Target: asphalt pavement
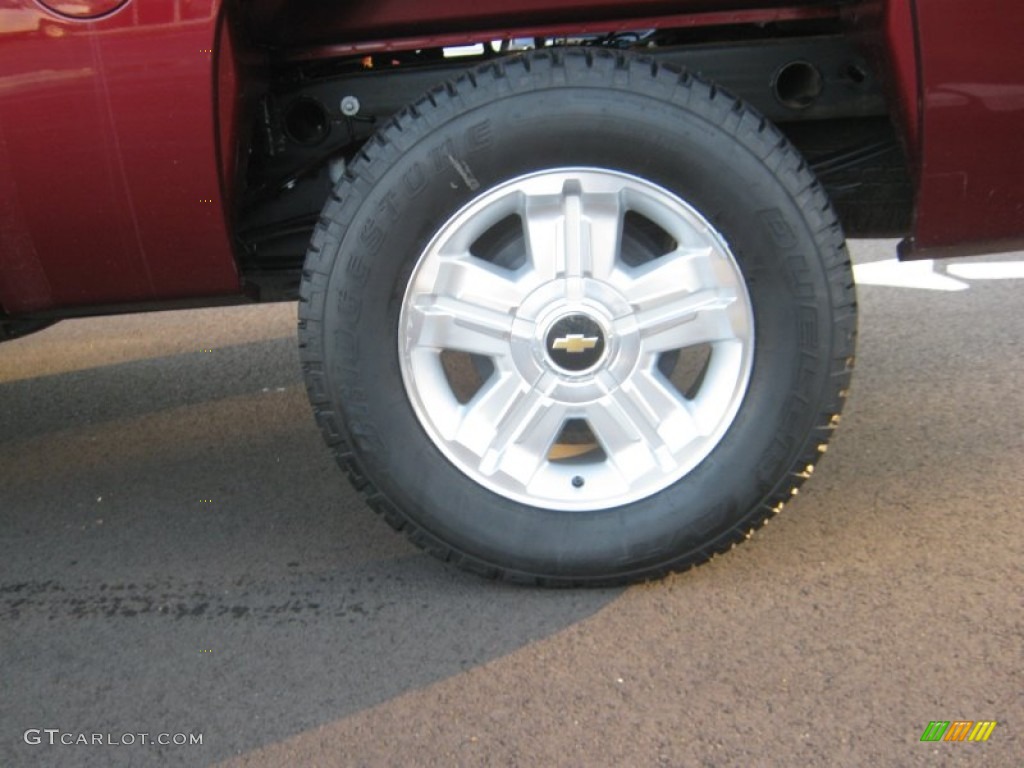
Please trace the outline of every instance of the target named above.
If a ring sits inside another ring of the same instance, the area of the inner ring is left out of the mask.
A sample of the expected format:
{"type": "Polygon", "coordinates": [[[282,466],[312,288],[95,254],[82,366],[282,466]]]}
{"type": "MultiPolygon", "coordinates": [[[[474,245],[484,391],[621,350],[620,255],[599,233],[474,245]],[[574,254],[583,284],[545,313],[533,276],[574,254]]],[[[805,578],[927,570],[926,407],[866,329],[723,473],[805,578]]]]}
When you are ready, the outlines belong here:
{"type": "MultiPolygon", "coordinates": [[[[300,382],[293,304],[73,320],[0,348],[0,767],[17,766],[770,766],[1024,766],[1024,534],[1024,280],[996,267],[955,272],[958,264],[1017,264],[1021,253],[939,264],[932,289],[866,284],[860,288],[860,339],[853,391],[829,452],[796,499],[748,543],[694,571],[630,589],[545,591],[490,583],[453,570],[416,550],[374,516],[355,495],[320,441],[300,382]],[[930,722],[996,721],[985,743],[920,741],[930,722]]],[[[893,241],[856,242],[858,263],[891,259],[893,241]]],[[[876,265],[862,274],[879,283],[895,271],[876,265]]]]}

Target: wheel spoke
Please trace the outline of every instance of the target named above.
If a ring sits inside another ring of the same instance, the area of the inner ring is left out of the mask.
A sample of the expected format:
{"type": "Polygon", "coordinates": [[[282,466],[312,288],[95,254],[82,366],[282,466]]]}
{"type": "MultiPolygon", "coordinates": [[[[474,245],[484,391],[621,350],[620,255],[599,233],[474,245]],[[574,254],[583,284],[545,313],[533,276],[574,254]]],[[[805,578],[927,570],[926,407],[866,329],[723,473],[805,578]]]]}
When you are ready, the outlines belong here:
{"type": "Polygon", "coordinates": [[[456,439],[480,457],[479,470],[488,477],[501,472],[525,486],[547,459],[548,452],[561,430],[567,417],[567,410],[564,405],[548,398],[543,385],[530,386],[515,373],[505,373],[469,403],[456,439]]]}
{"type": "MultiPolygon", "coordinates": [[[[671,400],[667,392],[649,401],[642,389],[654,390],[650,384],[639,385],[632,380],[624,385],[611,389],[605,397],[587,409],[586,419],[609,459],[623,477],[632,482],[655,470],[670,471],[675,465],[671,447],[665,440],[659,427],[663,417],[653,408],[671,400]]],[[[681,405],[674,403],[669,407],[673,413],[686,410],[681,405]]],[[[673,421],[679,421],[684,417],[678,416],[673,421]]]]}
{"type": "Polygon", "coordinates": [[[518,307],[526,295],[541,282],[531,270],[511,271],[492,265],[469,254],[441,257],[437,274],[428,293],[452,297],[500,312],[510,313],[518,307]]]}
{"type": "Polygon", "coordinates": [[[567,409],[563,404],[545,399],[531,399],[520,406],[520,410],[527,415],[522,423],[517,422],[518,415],[511,415],[508,421],[503,424],[481,466],[485,474],[492,468],[513,478],[526,487],[542,466],[547,463],[550,450],[561,431],[567,418],[567,409]]]}
{"type": "Polygon", "coordinates": [[[508,355],[515,308],[535,283],[530,272],[515,273],[493,266],[466,254],[442,258],[429,293],[423,292],[414,298],[407,316],[408,328],[407,338],[413,346],[455,350],[495,357],[508,355]]]}
{"type": "Polygon", "coordinates": [[[658,371],[638,371],[624,386],[625,394],[636,402],[640,410],[650,417],[662,441],[673,453],[679,450],[705,431],[688,404],[679,392],[658,371]]]}
{"type": "Polygon", "coordinates": [[[620,193],[594,193],[583,196],[584,214],[590,225],[589,252],[589,262],[585,271],[591,277],[601,280],[608,280],[615,271],[620,254],[622,233],[625,210],[620,193]]]}
{"type": "Polygon", "coordinates": [[[614,272],[619,251],[624,210],[618,194],[610,192],[584,193],[577,182],[566,181],[561,195],[533,195],[526,199],[523,212],[528,253],[532,264],[547,280],[565,278],[567,297],[578,298],[582,293],[582,278],[606,279],[614,272]]]}
{"type": "Polygon", "coordinates": [[[500,358],[508,355],[513,321],[512,316],[474,304],[444,296],[422,297],[411,306],[407,315],[409,326],[407,334],[408,342],[417,347],[452,350],[500,358]]]}
{"type": "Polygon", "coordinates": [[[731,289],[717,289],[700,291],[673,302],[638,313],[635,318],[641,334],[641,344],[646,352],[656,353],[682,349],[695,345],[735,339],[738,335],[737,323],[745,322],[741,315],[737,318],[733,308],[738,298],[731,289]]]}
{"type": "Polygon", "coordinates": [[[495,438],[498,426],[509,410],[523,397],[528,395],[531,390],[515,372],[505,371],[494,377],[485,385],[463,409],[461,419],[453,439],[481,458],[487,453],[495,438]]]}
{"type": "Polygon", "coordinates": [[[645,351],[654,353],[680,349],[700,344],[734,339],[746,334],[745,306],[738,299],[737,289],[721,279],[718,271],[724,264],[715,257],[711,248],[680,248],[674,252],[621,276],[617,283],[631,304],[635,314],[626,323],[639,329],[645,351]]]}
{"type": "Polygon", "coordinates": [[[698,248],[690,249],[680,248],[675,251],[617,277],[616,284],[634,307],[639,311],[669,302],[717,283],[712,277],[711,248],[698,248]]]}

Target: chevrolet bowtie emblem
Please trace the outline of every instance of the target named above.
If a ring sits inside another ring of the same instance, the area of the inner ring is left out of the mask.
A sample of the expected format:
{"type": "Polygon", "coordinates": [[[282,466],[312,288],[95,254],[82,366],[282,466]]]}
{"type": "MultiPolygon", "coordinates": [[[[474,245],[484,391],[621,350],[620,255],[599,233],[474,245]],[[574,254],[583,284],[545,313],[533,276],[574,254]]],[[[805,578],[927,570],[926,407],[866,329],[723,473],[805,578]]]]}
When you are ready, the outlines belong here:
{"type": "Polygon", "coordinates": [[[569,334],[563,337],[555,339],[552,346],[553,350],[563,350],[573,354],[581,353],[597,347],[598,337],[587,337],[582,334],[569,334]]]}

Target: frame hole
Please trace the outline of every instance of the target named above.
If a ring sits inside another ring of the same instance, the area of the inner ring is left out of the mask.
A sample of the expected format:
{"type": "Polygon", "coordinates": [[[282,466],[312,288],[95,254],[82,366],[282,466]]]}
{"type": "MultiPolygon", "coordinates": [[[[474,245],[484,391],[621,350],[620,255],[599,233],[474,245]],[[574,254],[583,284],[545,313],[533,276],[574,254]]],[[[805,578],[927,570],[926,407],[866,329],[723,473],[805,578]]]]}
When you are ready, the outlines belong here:
{"type": "Polygon", "coordinates": [[[776,97],[781,104],[793,110],[802,110],[811,106],[822,94],[824,83],[821,73],[814,65],[804,61],[793,61],[783,66],[776,74],[774,80],[774,92],[776,97]]]}
{"type": "Polygon", "coordinates": [[[313,146],[322,142],[330,132],[330,125],[329,118],[325,109],[319,102],[311,99],[300,99],[289,105],[285,114],[284,123],[285,132],[294,141],[305,146],[313,146]]]}

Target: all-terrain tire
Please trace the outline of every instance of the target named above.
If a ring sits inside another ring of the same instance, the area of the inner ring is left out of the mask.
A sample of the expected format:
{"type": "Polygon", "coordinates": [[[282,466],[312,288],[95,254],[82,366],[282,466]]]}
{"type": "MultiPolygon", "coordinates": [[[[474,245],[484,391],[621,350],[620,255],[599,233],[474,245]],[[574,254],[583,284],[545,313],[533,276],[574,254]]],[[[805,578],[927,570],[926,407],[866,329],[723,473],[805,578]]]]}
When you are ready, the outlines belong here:
{"type": "Polygon", "coordinates": [[[822,189],[795,149],[759,114],[709,82],[630,54],[588,49],[549,49],[496,61],[438,87],[393,117],[364,147],[326,203],[308,251],[300,293],[299,333],[305,384],[322,434],[354,485],[391,526],[440,559],[487,576],[545,585],[606,585],[652,578],[691,567],[741,542],[784,506],[814,469],[839,418],[853,363],[856,317],[852,274],[841,227],[822,189]],[[667,253],[680,262],[676,273],[722,300],[708,311],[710,362],[667,411],[681,425],[690,411],[708,423],[693,440],[661,422],[656,403],[668,400],[669,356],[642,334],[654,310],[670,312],[693,298],[683,284],[666,284],[663,302],[639,284],[667,253]],[[593,257],[603,242],[595,233],[607,200],[644,215],[618,214],[618,257],[605,277],[568,263],[593,257]],[[592,456],[562,460],[536,450],[547,433],[572,442],[556,421],[562,418],[591,429],[592,456]],[[449,344],[470,353],[482,388],[460,396],[440,361],[449,344]],[[552,201],[564,212],[557,244],[541,247],[530,228],[534,211],[552,201]],[[525,404],[520,408],[477,405],[504,384],[525,404]],[[573,272],[583,282],[559,295],[550,285],[573,272]],[[501,218],[517,194],[522,228],[501,218]],[[560,363],[551,346],[594,357],[560,363]],[[470,325],[495,322],[494,346],[470,325]],[[486,438],[457,419],[494,427],[486,438]],[[542,396],[523,387],[536,372],[542,396]],[[710,375],[722,391],[703,394],[710,375]],[[596,330],[570,334],[576,321],[596,330]],[[591,246],[562,234],[568,226],[591,246]],[[610,489],[608,497],[593,496],[602,482],[610,489]],[[492,278],[502,295],[485,295],[492,278]],[[701,266],[686,272],[685,257],[701,266]]]}

